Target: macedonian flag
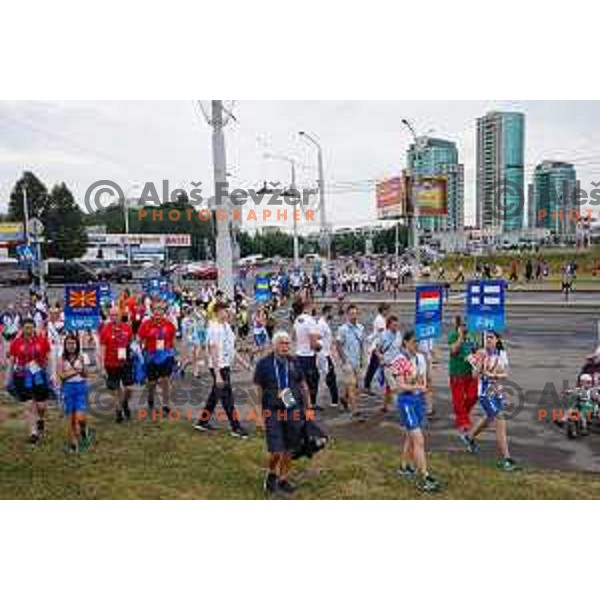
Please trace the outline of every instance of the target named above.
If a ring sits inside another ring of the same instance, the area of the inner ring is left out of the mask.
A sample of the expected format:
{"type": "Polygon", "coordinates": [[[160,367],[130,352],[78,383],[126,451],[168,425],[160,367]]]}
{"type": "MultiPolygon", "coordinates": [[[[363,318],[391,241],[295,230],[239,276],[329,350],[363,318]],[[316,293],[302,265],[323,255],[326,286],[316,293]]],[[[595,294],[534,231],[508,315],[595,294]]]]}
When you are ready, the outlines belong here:
{"type": "Polygon", "coordinates": [[[68,299],[68,306],[72,309],[79,309],[96,308],[97,304],[97,294],[96,290],[71,290],[68,299]]]}

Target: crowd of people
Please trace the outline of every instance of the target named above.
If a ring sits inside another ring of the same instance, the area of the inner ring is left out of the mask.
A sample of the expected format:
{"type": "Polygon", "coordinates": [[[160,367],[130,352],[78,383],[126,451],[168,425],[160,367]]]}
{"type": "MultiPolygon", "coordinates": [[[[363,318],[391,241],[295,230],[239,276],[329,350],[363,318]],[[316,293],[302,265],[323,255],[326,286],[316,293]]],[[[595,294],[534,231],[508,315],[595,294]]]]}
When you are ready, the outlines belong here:
{"type": "MultiPolygon", "coordinates": [[[[212,432],[216,408],[221,405],[229,423],[231,435],[241,440],[250,437],[243,413],[236,408],[233,375],[235,367],[252,374],[258,400],[256,430],[264,434],[269,457],[265,488],[267,494],[292,494],[295,488],[288,479],[293,459],[313,455],[324,447],[328,439],[320,425],[326,387],[330,406],[357,423],[391,412],[394,405],[405,434],[398,474],[414,481],[422,492],[437,492],[442,484],[428,469],[425,448],[426,421],[435,417],[433,376],[438,351],[432,341],[419,341],[412,330],[393,313],[390,304],[381,303],[372,324],[363,324],[358,305],[326,304],[317,307],[309,290],[291,289],[262,304],[253,303],[238,286],[231,300],[213,287],[204,286],[199,290],[175,289],[166,296],[125,291],[104,306],[100,325],[94,331],[68,331],[60,303],[51,305],[38,294],[18,307],[8,306],[0,321],[8,376],[5,383],[13,395],[25,405],[24,415],[31,444],[38,444],[45,436],[47,401],[57,398],[67,422],[67,452],[76,453],[89,449],[94,433],[87,422],[89,385],[92,378],[103,377],[114,401],[114,419],[118,424],[130,421],[141,407],[131,405],[132,389],[144,385],[148,413],[169,418],[174,378],[187,376],[207,378],[211,389],[193,425],[198,432],[212,432]]],[[[482,343],[469,334],[459,319],[448,339],[450,385],[458,435],[468,452],[478,453],[478,437],[488,427],[495,427],[502,469],[510,472],[517,468],[508,447],[502,381],[508,374],[507,352],[499,335],[488,331],[482,343]],[[471,414],[478,401],[485,417],[477,424],[471,423],[471,414]]]]}

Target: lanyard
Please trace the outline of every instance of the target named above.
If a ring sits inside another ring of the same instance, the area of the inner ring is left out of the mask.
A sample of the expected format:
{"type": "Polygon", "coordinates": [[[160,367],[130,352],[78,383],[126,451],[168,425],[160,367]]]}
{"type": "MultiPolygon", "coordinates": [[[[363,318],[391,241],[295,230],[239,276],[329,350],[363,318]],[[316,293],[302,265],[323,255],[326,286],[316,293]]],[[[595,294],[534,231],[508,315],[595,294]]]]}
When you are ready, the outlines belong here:
{"type": "Polygon", "coordinates": [[[274,356],[273,360],[275,373],[277,381],[278,389],[280,390],[289,389],[289,365],[287,361],[285,361],[283,383],[282,380],[279,365],[277,360],[274,356]]]}

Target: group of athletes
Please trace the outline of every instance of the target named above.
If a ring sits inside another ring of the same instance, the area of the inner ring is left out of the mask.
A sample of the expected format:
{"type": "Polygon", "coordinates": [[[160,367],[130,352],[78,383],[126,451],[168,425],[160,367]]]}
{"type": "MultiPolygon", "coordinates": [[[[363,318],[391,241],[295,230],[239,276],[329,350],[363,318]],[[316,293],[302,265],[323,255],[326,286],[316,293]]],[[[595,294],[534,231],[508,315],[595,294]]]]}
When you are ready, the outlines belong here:
{"type": "MultiPolygon", "coordinates": [[[[245,439],[249,435],[235,401],[232,373],[238,363],[244,371],[254,370],[253,382],[261,400],[257,426],[264,434],[270,461],[264,489],[269,494],[294,492],[287,476],[301,440],[306,438],[306,424],[323,410],[321,379],[329,391],[330,405],[359,423],[374,416],[364,409],[364,395],[372,406],[376,381],[382,398],[381,413],[389,412],[394,402],[405,436],[398,475],[413,480],[423,492],[437,492],[442,484],[427,468],[424,431],[427,419],[435,416],[432,371],[438,359],[432,343],[419,342],[413,332],[405,329],[386,303],[380,306],[371,328],[361,324],[359,307],[325,305],[318,309],[309,294],[300,294],[290,303],[289,318],[277,318],[277,306],[253,306],[238,289],[231,302],[220,292],[201,298],[191,292],[179,293],[175,302],[141,293],[126,292],[106,307],[97,332],[67,332],[60,305],[48,307],[44,300],[34,296],[26,311],[8,307],[0,323],[8,374],[5,382],[12,394],[25,405],[25,418],[31,443],[36,444],[44,437],[47,401],[56,394],[68,423],[68,451],[75,453],[89,448],[93,436],[87,420],[89,383],[95,372],[102,374],[114,400],[114,417],[118,424],[132,419],[131,393],[135,385],[146,385],[148,411],[170,415],[173,376],[183,376],[188,368],[195,377],[211,377],[211,390],[193,426],[200,432],[212,431],[215,409],[221,403],[234,437],[245,439]],[[337,328],[333,323],[341,315],[343,321],[337,328]]],[[[506,401],[500,385],[508,372],[508,358],[499,334],[487,332],[482,340],[472,338],[459,318],[448,338],[450,357],[450,384],[458,433],[468,452],[478,452],[477,439],[484,429],[494,424],[503,470],[512,471],[518,468],[509,451],[503,408],[506,401]],[[479,423],[471,424],[471,413],[478,400],[485,415],[479,423]]]]}

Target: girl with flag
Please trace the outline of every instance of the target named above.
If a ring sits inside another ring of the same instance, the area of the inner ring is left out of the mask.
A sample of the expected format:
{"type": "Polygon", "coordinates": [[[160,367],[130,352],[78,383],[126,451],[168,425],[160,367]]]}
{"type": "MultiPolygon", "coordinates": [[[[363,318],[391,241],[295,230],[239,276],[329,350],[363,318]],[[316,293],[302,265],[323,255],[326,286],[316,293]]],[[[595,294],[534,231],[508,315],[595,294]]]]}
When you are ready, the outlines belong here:
{"type": "Polygon", "coordinates": [[[427,466],[424,435],[423,430],[426,420],[426,414],[425,393],[427,389],[427,367],[425,359],[418,351],[418,345],[414,332],[410,331],[404,335],[403,344],[403,352],[391,362],[390,369],[396,379],[396,385],[395,389],[398,393],[396,402],[400,420],[406,432],[402,455],[401,466],[398,472],[400,476],[410,479],[417,479],[417,487],[421,492],[432,493],[439,491],[441,486],[438,480],[428,473],[427,466]]]}

